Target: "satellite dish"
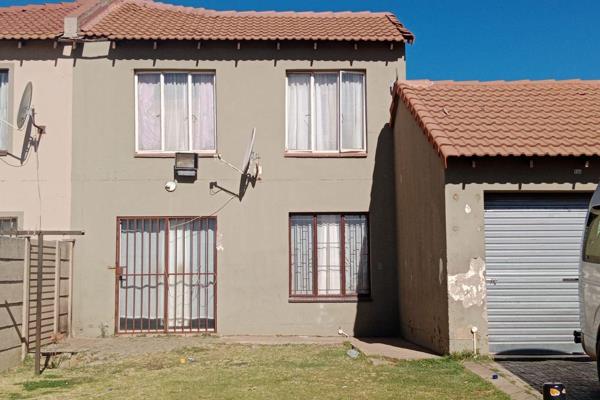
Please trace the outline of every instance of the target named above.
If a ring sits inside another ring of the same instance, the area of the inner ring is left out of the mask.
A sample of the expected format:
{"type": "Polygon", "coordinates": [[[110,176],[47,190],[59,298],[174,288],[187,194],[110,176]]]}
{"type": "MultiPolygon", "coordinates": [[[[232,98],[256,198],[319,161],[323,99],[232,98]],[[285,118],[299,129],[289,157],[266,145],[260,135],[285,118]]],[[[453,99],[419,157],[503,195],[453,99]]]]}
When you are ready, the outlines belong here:
{"type": "Polygon", "coordinates": [[[260,175],[262,170],[257,160],[257,156],[254,152],[254,147],[256,132],[256,128],[253,128],[250,139],[242,163],[241,168],[236,167],[222,158],[221,154],[216,154],[217,159],[236,171],[240,173],[240,180],[239,191],[236,193],[221,186],[216,182],[210,182],[209,186],[211,190],[217,188],[236,197],[241,201],[249,185],[254,186],[257,180],[260,180],[260,175]],[[250,164],[254,159],[255,163],[254,171],[250,172],[250,164]]]}
{"type": "Polygon", "coordinates": [[[17,116],[17,125],[18,129],[22,129],[27,119],[30,114],[30,110],[32,97],[32,83],[28,82],[25,88],[21,97],[20,103],[17,116]]]}
{"type": "Polygon", "coordinates": [[[246,151],[241,168],[242,174],[242,175],[246,175],[248,172],[253,153],[253,149],[255,141],[256,128],[253,128],[250,141],[246,150],[246,151]]]}

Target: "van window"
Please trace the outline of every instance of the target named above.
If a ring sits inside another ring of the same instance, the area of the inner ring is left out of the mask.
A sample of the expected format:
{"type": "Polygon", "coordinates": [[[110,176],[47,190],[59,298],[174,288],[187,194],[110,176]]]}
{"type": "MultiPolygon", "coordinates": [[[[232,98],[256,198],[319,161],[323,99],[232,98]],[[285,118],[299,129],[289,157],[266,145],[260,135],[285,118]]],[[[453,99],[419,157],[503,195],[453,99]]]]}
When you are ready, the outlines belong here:
{"type": "Polygon", "coordinates": [[[583,260],[592,263],[600,263],[600,209],[594,208],[590,212],[586,226],[585,241],[585,245],[583,253],[583,260]]]}

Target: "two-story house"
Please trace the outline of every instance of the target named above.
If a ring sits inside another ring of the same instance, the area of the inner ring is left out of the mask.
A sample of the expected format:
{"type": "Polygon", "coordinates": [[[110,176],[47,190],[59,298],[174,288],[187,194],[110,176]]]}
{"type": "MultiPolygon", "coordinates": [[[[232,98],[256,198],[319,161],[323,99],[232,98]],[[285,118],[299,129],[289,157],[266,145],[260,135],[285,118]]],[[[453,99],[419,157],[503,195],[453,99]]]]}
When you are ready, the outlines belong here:
{"type": "Polygon", "coordinates": [[[33,81],[36,118],[47,130],[36,150],[21,158],[21,133],[4,123],[0,132],[0,144],[5,150],[0,167],[0,215],[9,223],[31,229],[41,227],[81,229],[87,234],[76,242],[73,297],[74,333],[93,337],[102,333],[205,332],[232,334],[336,335],[338,328],[359,335],[395,335],[399,326],[392,132],[388,125],[389,91],[395,79],[405,79],[405,47],[414,37],[391,13],[349,12],[225,12],[169,5],[146,0],[83,0],[75,3],[0,8],[0,119],[13,122],[20,95],[27,81],[33,81]],[[259,162],[263,173],[239,195],[240,173],[222,161],[240,165],[253,127],[256,131],[254,164],[259,162]],[[172,180],[176,152],[198,154],[196,182],[180,182],[174,192],[165,191],[165,182],[172,180]]]}

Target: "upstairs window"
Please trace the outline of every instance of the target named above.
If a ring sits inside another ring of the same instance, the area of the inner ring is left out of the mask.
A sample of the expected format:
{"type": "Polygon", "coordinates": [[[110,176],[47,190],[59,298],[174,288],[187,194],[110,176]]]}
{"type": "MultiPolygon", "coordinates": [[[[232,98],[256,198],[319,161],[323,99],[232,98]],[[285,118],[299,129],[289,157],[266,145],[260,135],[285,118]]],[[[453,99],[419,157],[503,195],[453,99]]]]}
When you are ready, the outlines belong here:
{"type": "Polygon", "coordinates": [[[297,72],[289,73],[287,77],[287,118],[286,151],[290,153],[313,153],[318,154],[362,152],[366,151],[365,83],[365,76],[364,72],[346,71],[336,72],[315,72],[309,73],[297,72]]]}
{"type": "Polygon", "coordinates": [[[4,70],[0,70],[0,152],[11,152],[11,127],[5,122],[10,122],[8,113],[9,107],[9,88],[8,71],[4,70]]]}
{"type": "Polygon", "coordinates": [[[215,84],[215,75],[211,72],[193,73],[171,72],[140,72],[135,75],[136,89],[136,152],[142,154],[185,152],[214,153],[216,149],[215,84]]]}

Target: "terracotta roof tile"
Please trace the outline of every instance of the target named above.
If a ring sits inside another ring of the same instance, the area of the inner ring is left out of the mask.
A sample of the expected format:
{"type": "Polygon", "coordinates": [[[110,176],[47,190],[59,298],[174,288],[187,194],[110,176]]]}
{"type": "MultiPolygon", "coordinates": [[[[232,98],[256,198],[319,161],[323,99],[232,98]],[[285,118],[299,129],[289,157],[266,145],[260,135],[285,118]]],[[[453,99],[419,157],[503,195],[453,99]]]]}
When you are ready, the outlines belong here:
{"type": "Polygon", "coordinates": [[[172,5],[146,0],[114,0],[106,10],[84,26],[82,31],[85,36],[115,39],[180,40],[323,40],[412,42],[414,36],[391,13],[349,12],[255,12],[218,11],[172,5]]]}
{"type": "Polygon", "coordinates": [[[0,7],[0,39],[46,39],[57,38],[63,34],[65,16],[74,15],[95,4],[104,9],[94,13],[92,17],[84,20],[81,32],[84,36],[110,39],[183,40],[320,40],[413,42],[415,36],[399,22],[392,13],[352,12],[277,12],[273,11],[257,12],[218,11],[159,3],[151,0],[79,0],[69,3],[0,7]]]}
{"type": "Polygon", "coordinates": [[[63,3],[32,5],[22,6],[0,7],[0,39],[51,39],[60,36],[63,32],[63,25],[64,17],[81,6],[81,2],[73,2],[71,3],[63,3]]]}
{"type": "Polygon", "coordinates": [[[421,126],[443,158],[460,156],[600,156],[600,81],[574,81],[461,82],[401,81],[396,83],[394,101],[392,105],[392,124],[398,102],[403,101],[421,126]]]}

